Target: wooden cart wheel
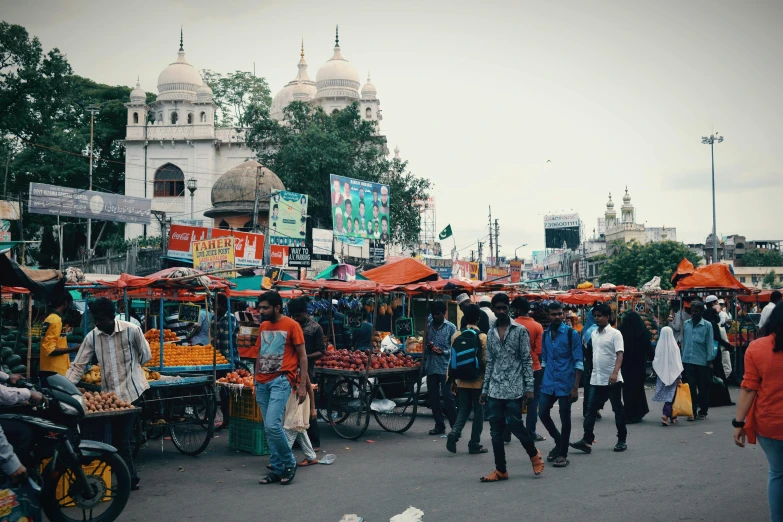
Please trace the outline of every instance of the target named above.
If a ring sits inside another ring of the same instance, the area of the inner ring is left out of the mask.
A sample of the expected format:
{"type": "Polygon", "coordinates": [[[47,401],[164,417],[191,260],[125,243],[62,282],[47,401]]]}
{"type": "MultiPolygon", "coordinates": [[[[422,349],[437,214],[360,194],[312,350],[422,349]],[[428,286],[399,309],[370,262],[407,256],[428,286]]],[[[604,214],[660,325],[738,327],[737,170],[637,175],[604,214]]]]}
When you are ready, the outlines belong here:
{"type": "Polygon", "coordinates": [[[214,397],[210,385],[199,389],[182,390],[181,397],[171,400],[169,408],[169,417],[168,422],[170,435],[177,450],[186,455],[193,456],[198,455],[206,449],[214,433],[214,414],[215,410],[214,397]],[[206,429],[203,428],[206,422],[206,429]]]}
{"type": "Polygon", "coordinates": [[[330,421],[328,411],[328,399],[331,393],[338,384],[339,378],[331,377],[323,377],[319,382],[319,392],[315,395],[316,403],[316,409],[318,417],[325,422],[329,424],[336,423],[343,423],[347,417],[347,414],[338,416],[330,421]]]}
{"type": "Polygon", "coordinates": [[[338,436],[351,440],[355,440],[362,436],[369,426],[370,410],[369,406],[370,400],[369,387],[363,378],[358,379],[343,377],[338,380],[336,385],[329,395],[327,405],[327,421],[331,424],[338,436]]]}
{"type": "Polygon", "coordinates": [[[373,410],[373,415],[380,426],[386,431],[396,433],[403,433],[409,429],[413,424],[415,420],[418,405],[417,401],[416,384],[414,379],[406,378],[402,384],[402,393],[395,393],[396,397],[388,397],[384,391],[384,386],[382,383],[374,386],[373,398],[377,400],[392,400],[396,405],[392,410],[387,412],[381,412],[373,410]]]}

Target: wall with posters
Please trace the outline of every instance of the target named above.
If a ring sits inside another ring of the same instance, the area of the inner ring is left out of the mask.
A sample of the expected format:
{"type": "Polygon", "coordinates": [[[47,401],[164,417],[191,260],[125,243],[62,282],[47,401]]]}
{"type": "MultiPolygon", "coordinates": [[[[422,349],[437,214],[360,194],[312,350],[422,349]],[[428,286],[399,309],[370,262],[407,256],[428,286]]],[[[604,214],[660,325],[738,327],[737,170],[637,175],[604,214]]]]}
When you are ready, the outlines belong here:
{"type": "Polygon", "coordinates": [[[198,241],[216,238],[234,236],[234,261],[237,266],[263,266],[264,235],[219,229],[172,224],[169,235],[168,252],[168,257],[185,261],[189,261],[193,259],[191,246],[194,241],[198,241]]]}
{"type": "Polygon", "coordinates": [[[308,196],[294,192],[283,190],[273,190],[270,197],[269,224],[269,237],[270,245],[297,246],[305,246],[308,196]]]}
{"type": "Polygon", "coordinates": [[[358,240],[365,239],[378,239],[385,243],[389,240],[390,223],[389,219],[390,213],[389,205],[390,201],[389,186],[381,184],[334,175],[330,175],[331,191],[331,202],[333,221],[333,228],[335,236],[341,236],[358,240]]]}

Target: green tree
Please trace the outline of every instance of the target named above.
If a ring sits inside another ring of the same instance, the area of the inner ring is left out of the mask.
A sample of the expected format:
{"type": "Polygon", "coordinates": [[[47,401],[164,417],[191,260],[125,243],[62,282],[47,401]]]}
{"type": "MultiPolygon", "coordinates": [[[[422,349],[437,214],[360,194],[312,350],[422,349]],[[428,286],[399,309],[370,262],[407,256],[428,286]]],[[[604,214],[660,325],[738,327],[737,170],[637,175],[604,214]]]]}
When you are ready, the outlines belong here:
{"type": "Polygon", "coordinates": [[[656,276],[661,277],[661,289],[671,289],[671,277],[682,259],[686,258],[696,266],[702,258],[681,243],[673,241],[662,241],[641,245],[634,240],[629,243],[616,242],[611,246],[614,253],[602,267],[601,272],[601,282],[639,287],[656,276]]]}
{"type": "Polygon", "coordinates": [[[258,152],[258,161],[277,174],[289,190],[310,195],[308,210],[313,226],[332,228],[329,175],[333,174],[390,185],[390,213],[391,239],[396,243],[408,246],[417,242],[420,228],[420,214],[414,202],[426,197],[431,185],[429,181],[407,172],[407,161],[388,160],[385,139],[377,133],[376,123],[362,118],[356,104],[328,115],[321,107],[314,108],[304,102],[293,102],[286,108],[284,123],[271,118],[267,109],[251,111],[250,118],[253,123],[248,139],[248,144],[258,152]]]}
{"type": "Polygon", "coordinates": [[[783,254],[776,251],[764,251],[762,250],[754,249],[745,253],[742,258],[742,265],[750,267],[774,267],[783,266],[783,254]]]}
{"type": "Polygon", "coordinates": [[[264,110],[268,110],[271,104],[271,95],[266,79],[254,76],[251,72],[237,71],[223,75],[210,70],[202,70],[205,83],[213,90],[213,100],[218,107],[215,117],[215,123],[222,126],[228,126],[247,127],[252,125],[251,114],[258,114],[264,110]]]}
{"type": "Polygon", "coordinates": [[[766,274],[762,281],[764,288],[777,288],[777,281],[776,274],[774,270],[770,270],[770,272],[766,274]]]}

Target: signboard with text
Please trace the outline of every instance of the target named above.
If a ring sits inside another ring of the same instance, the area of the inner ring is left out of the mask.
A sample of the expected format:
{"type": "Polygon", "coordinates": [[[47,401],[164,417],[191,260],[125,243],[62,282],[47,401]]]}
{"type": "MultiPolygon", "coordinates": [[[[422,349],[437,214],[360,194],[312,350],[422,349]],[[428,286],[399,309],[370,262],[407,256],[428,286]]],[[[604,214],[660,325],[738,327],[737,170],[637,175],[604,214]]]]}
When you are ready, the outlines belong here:
{"type": "Polygon", "coordinates": [[[94,191],[36,183],[30,183],[28,212],[38,214],[55,215],[128,223],[149,224],[151,220],[151,212],[152,200],[144,198],[98,192],[94,191]]]}
{"type": "Polygon", "coordinates": [[[263,266],[264,235],[227,230],[192,226],[177,224],[172,224],[169,235],[168,252],[168,257],[188,261],[192,261],[192,242],[221,237],[234,237],[234,257],[236,266],[263,266]]]}
{"type": "Polygon", "coordinates": [[[487,266],[485,269],[485,281],[497,283],[505,283],[509,282],[509,273],[508,269],[497,267],[487,266]]]}
{"type": "Polygon", "coordinates": [[[306,246],[302,247],[289,247],[288,266],[291,267],[309,268],[311,265],[311,252],[309,247],[306,246]]]}
{"type": "Polygon", "coordinates": [[[294,192],[276,189],[271,191],[269,217],[269,237],[270,245],[297,246],[304,246],[306,237],[306,231],[308,196],[294,192]]]}
{"type": "Polygon", "coordinates": [[[520,260],[513,260],[509,262],[510,266],[510,283],[518,283],[521,281],[522,263],[524,263],[520,260]]]}
{"type": "Polygon", "coordinates": [[[370,241],[369,249],[370,257],[370,262],[379,265],[383,264],[385,261],[385,244],[381,241],[370,241]]]}
{"type": "MultiPolygon", "coordinates": [[[[206,272],[221,270],[231,269],[235,268],[234,245],[234,238],[230,236],[193,242],[192,247],[193,265],[195,269],[206,272]]],[[[221,273],[221,277],[231,278],[236,277],[234,272],[221,273]]]]}

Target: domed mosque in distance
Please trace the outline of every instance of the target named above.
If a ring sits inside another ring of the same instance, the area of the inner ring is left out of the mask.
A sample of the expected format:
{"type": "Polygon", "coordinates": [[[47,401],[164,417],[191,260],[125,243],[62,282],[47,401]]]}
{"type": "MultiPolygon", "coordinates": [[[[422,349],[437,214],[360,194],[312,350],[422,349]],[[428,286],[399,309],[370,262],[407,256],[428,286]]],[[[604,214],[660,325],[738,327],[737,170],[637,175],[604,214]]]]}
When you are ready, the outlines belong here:
{"type": "MultiPolygon", "coordinates": [[[[186,60],[182,31],[177,58],[159,73],[156,99],[148,104],[146,93],[138,80],[127,104],[127,132],[123,144],[126,149],[125,194],[152,199],[152,210],[164,212],[175,223],[243,230],[249,230],[252,225],[257,179],[259,184],[259,207],[258,222],[263,230],[267,222],[270,189],[285,189],[280,179],[272,172],[255,161],[256,152],[245,144],[245,129],[215,125],[216,106],[211,88],[203,81],[197,69],[186,60]]],[[[309,76],[302,42],[296,76],[275,95],[270,110],[271,117],[284,122],[284,109],[294,100],[308,102],[329,112],[340,110],[356,102],[364,119],[377,122],[382,120],[377,90],[370,80],[361,88],[357,69],[343,56],[339,41],[339,30],[335,31],[334,55],[317,72],[315,82],[309,76]]],[[[161,235],[159,225],[154,218],[150,225],[125,224],[126,238],[161,235]]]]}

